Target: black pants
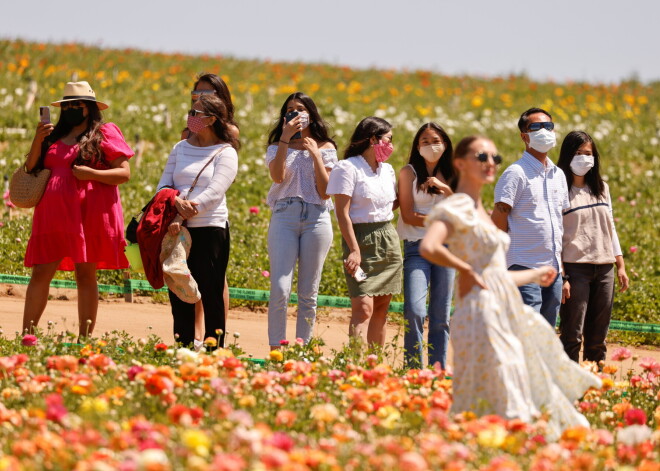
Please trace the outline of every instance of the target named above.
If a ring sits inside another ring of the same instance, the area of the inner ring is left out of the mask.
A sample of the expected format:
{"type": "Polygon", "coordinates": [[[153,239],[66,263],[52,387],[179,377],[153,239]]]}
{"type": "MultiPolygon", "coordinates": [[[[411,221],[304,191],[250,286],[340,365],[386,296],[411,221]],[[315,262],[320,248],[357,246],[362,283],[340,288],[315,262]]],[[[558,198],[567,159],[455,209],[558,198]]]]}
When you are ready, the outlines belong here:
{"type": "MultiPolygon", "coordinates": [[[[223,347],[226,327],[225,321],[223,293],[225,276],[230,250],[230,241],[229,228],[213,227],[188,228],[193,242],[187,262],[192,275],[198,285],[201,294],[204,311],[205,329],[204,338],[213,337],[218,340],[218,346],[223,347]],[[218,335],[218,330],[222,330],[222,334],[218,335]]],[[[195,324],[195,311],[194,304],[190,304],[181,300],[170,290],[169,295],[174,323],[174,337],[186,347],[194,342],[195,324]]]]}
{"type": "Polygon", "coordinates": [[[613,303],[614,289],[614,264],[564,263],[565,272],[569,275],[570,291],[570,298],[560,307],[560,337],[567,355],[574,361],[579,362],[579,353],[584,343],[583,360],[599,362],[606,359],[606,338],[610,322],[613,303]]]}

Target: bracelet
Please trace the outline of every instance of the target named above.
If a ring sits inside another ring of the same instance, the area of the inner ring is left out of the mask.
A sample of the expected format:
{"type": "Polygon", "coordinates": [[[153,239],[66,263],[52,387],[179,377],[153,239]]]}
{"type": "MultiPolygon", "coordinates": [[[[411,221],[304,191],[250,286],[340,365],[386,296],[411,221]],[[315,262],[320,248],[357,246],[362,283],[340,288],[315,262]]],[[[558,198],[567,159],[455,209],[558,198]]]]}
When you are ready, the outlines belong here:
{"type": "Polygon", "coordinates": [[[284,143],[288,145],[289,145],[289,141],[286,141],[280,140],[279,143],[284,143]]]}

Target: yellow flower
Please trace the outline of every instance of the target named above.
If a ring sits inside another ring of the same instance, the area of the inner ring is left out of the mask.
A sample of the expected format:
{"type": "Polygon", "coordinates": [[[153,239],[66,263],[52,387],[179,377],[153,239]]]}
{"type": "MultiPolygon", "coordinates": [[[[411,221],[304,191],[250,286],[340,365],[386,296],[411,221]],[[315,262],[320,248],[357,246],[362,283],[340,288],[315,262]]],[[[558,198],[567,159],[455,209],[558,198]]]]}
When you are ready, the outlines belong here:
{"type": "Polygon", "coordinates": [[[88,397],[83,400],[80,407],[82,413],[94,413],[100,415],[106,415],[109,409],[107,401],[101,398],[90,398],[88,397]]]}
{"type": "Polygon", "coordinates": [[[254,407],[256,404],[256,398],[252,395],[247,395],[245,396],[240,398],[239,401],[239,405],[242,407],[247,408],[254,407]]]}
{"type": "Polygon", "coordinates": [[[209,438],[203,431],[195,429],[190,429],[183,432],[181,438],[182,442],[188,449],[201,456],[208,456],[211,443],[209,438]]]}
{"type": "Polygon", "coordinates": [[[478,444],[485,447],[494,448],[499,448],[504,444],[507,437],[507,433],[505,428],[499,425],[496,425],[490,428],[480,431],[477,436],[477,440],[478,444]]]}
{"type": "Polygon", "coordinates": [[[271,361],[280,362],[283,360],[283,353],[279,350],[272,350],[269,355],[271,361]]]}

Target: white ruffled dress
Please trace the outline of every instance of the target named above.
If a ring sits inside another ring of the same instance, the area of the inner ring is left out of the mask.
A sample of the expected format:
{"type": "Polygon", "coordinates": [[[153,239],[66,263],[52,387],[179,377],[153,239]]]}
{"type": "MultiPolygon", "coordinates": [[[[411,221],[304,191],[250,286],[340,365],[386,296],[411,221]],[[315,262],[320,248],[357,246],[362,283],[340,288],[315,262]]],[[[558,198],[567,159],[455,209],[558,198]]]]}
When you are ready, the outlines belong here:
{"type": "Polygon", "coordinates": [[[478,216],[473,200],[465,194],[455,194],[438,204],[428,215],[427,225],[436,220],[449,222],[454,230],[447,242],[452,253],[468,263],[483,277],[488,289],[473,288],[463,299],[456,296],[454,315],[451,320],[451,339],[454,351],[453,412],[471,411],[479,415],[495,414],[508,419],[517,418],[530,423],[543,412],[549,412],[548,438],[557,439],[565,428],[579,425],[590,426],[585,417],[576,410],[574,402],[590,388],[601,386],[601,380],[568,358],[554,330],[540,314],[523,304],[521,296],[506,267],[505,253],[511,240],[507,234],[478,216]]]}

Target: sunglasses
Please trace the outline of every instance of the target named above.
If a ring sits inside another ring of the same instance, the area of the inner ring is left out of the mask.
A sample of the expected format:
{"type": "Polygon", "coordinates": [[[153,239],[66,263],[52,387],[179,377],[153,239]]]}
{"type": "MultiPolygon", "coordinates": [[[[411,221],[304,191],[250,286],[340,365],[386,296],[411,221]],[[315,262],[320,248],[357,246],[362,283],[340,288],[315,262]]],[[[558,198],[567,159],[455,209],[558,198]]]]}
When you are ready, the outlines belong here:
{"type": "Polygon", "coordinates": [[[83,102],[79,100],[75,100],[73,101],[61,102],[59,107],[63,110],[65,110],[69,108],[82,108],[83,106],[83,102]]]}
{"type": "Polygon", "coordinates": [[[530,123],[527,130],[532,132],[540,130],[542,128],[547,129],[545,130],[552,131],[554,128],[554,123],[552,122],[537,122],[533,123],[530,123]]]}
{"type": "Polygon", "coordinates": [[[198,110],[192,109],[188,111],[188,116],[194,117],[197,116],[204,116],[208,117],[209,115],[205,113],[206,112],[202,110],[198,110]]]}
{"type": "Polygon", "coordinates": [[[475,154],[475,155],[478,161],[482,163],[487,163],[488,161],[489,156],[491,156],[495,165],[498,165],[502,163],[503,159],[501,155],[497,154],[491,155],[485,152],[479,152],[475,154]]]}
{"type": "Polygon", "coordinates": [[[216,94],[216,90],[194,90],[192,91],[191,92],[191,98],[193,101],[197,101],[202,95],[209,95],[216,94]]]}

